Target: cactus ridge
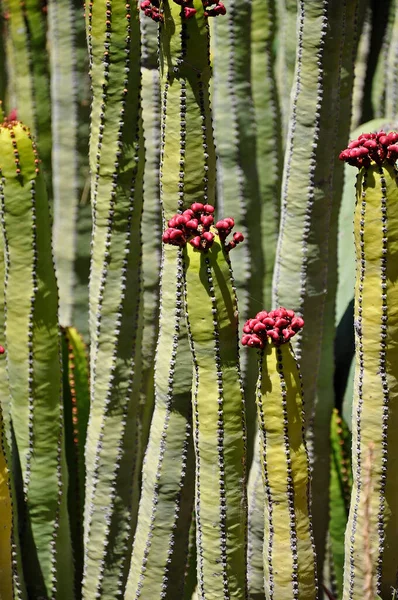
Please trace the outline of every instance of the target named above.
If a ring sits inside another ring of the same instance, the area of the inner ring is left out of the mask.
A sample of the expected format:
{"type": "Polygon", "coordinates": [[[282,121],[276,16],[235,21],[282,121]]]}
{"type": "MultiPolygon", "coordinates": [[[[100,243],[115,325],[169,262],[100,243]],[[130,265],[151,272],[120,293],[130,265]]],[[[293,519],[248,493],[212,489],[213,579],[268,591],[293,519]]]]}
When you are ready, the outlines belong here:
{"type": "Polygon", "coordinates": [[[246,499],[242,484],[246,476],[244,458],[246,443],[242,385],[239,369],[237,345],[233,345],[232,334],[237,334],[236,303],[231,282],[230,264],[217,238],[206,254],[187,245],[184,250],[186,304],[188,328],[194,365],[194,387],[192,399],[193,405],[196,466],[196,486],[195,505],[197,532],[198,570],[198,582],[201,598],[217,598],[221,596],[247,597],[246,566],[247,555],[246,532],[246,499]],[[218,500],[215,506],[211,499],[215,494],[218,500]],[[225,306],[227,288],[228,300],[225,306]]]}
{"type": "Polygon", "coordinates": [[[91,2],[86,13],[93,95],[91,118],[90,161],[92,181],[93,236],[90,278],[91,384],[91,406],[86,449],[87,476],[85,522],[85,562],[83,578],[84,595],[112,598],[123,594],[128,572],[131,549],[131,539],[135,526],[138,503],[139,452],[138,401],[141,385],[141,370],[140,339],[142,334],[141,311],[141,242],[142,184],[144,163],[140,97],[141,92],[139,16],[136,3],[132,5],[109,1],[105,3],[91,2]]]}
{"type": "Polygon", "coordinates": [[[181,554],[185,557],[188,541],[189,517],[193,500],[193,460],[191,412],[189,395],[190,387],[190,365],[181,372],[181,362],[187,350],[187,340],[184,322],[182,284],[182,259],[180,251],[177,260],[177,284],[174,298],[161,296],[161,314],[168,313],[174,305],[174,319],[163,325],[158,342],[155,368],[156,382],[155,406],[143,469],[143,486],[141,496],[138,523],[135,538],[126,594],[135,598],[160,595],[161,590],[171,596],[182,592],[184,565],[181,554]],[[173,578],[168,577],[174,557],[178,557],[180,562],[174,570],[173,578]],[[164,357],[167,357],[167,379],[163,366],[164,357]],[[182,374],[188,374],[189,380],[184,382],[182,374]],[[179,522],[185,516],[185,523],[179,522]],[[166,335],[172,332],[171,339],[166,335]]]}
{"type": "Polygon", "coordinates": [[[51,248],[49,210],[43,177],[38,166],[39,161],[28,130],[16,122],[6,122],[0,129],[2,148],[2,164],[1,215],[5,248],[5,307],[8,375],[11,395],[11,413],[21,462],[24,496],[27,509],[27,522],[22,524],[23,557],[28,590],[32,595],[51,594],[60,599],[70,595],[73,570],[66,502],[64,491],[66,474],[64,451],[61,364],[61,339],[57,321],[58,297],[51,248]],[[45,351],[46,361],[38,354],[43,347],[45,351]],[[24,216],[24,232],[21,231],[21,215],[24,216]],[[39,568],[42,575],[42,581],[36,579],[39,568]],[[43,479],[47,484],[43,492],[43,479]]]}
{"type": "Polygon", "coordinates": [[[381,164],[372,164],[360,170],[357,181],[357,204],[355,218],[355,229],[357,260],[356,302],[355,313],[356,357],[355,390],[353,412],[353,490],[345,543],[346,548],[344,600],[357,600],[359,590],[366,580],[369,567],[364,556],[364,530],[368,529],[371,554],[371,567],[375,575],[375,582],[372,586],[372,592],[387,596],[396,579],[397,564],[393,546],[397,534],[396,525],[397,486],[396,479],[396,443],[393,433],[397,420],[394,403],[397,387],[395,374],[396,354],[396,304],[394,284],[396,277],[396,266],[393,259],[397,236],[396,214],[397,174],[395,167],[387,159],[381,164]],[[372,481],[367,522],[364,508],[367,492],[363,483],[366,459],[370,443],[374,446],[370,477],[372,481]],[[374,309],[369,313],[369,303],[374,309]]]}

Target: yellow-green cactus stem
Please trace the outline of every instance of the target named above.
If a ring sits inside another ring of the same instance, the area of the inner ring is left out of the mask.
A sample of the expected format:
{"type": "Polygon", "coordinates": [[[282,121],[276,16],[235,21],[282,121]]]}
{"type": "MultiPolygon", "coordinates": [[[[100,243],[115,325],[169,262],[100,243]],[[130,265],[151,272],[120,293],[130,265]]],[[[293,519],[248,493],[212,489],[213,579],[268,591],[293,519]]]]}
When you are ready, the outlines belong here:
{"type": "Polygon", "coordinates": [[[253,459],[249,474],[248,483],[248,549],[247,556],[248,582],[249,600],[264,600],[265,595],[264,586],[263,552],[264,536],[264,488],[262,484],[262,467],[260,457],[260,432],[257,432],[253,455],[253,459]]]}
{"type": "Polygon", "coordinates": [[[193,429],[196,471],[195,500],[198,597],[202,600],[213,600],[221,598],[247,598],[246,555],[247,549],[246,452],[246,437],[244,407],[237,340],[237,306],[228,252],[244,238],[237,231],[230,242],[226,244],[226,238],[233,228],[233,218],[219,220],[214,227],[213,206],[194,202],[189,209],[171,218],[163,237],[163,242],[182,247],[184,266],[184,279],[187,323],[194,367],[194,384],[192,395],[193,429]]]}
{"type": "Polygon", "coordinates": [[[138,450],[139,433],[138,420],[141,373],[142,298],[141,289],[141,226],[144,155],[141,108],[140,37],[139,11],[136,0],[128,4],[123,0],[93,0],[86,4],[86,22],[92,89],[90,148],[91,196],[93,227],[90,278],[90,388],[91,402],[86,445],[86,492],[85,497],[83,598],[117,599],[124,596],[138,507],[140,465],[138,450]]]}
{"type": "Polygon", "coordinates": [[[49,56],[47,49],[47,8],[45,3],[34,0],[6,0],[5,6],[8,13],[7,28],[7,48],[9,67],[8,71],[9,89],[8,101],[9,105],[8,110],[17,109],[17,118],[26,124],[33,132],[37,141],[48,189],[52,190],[51,175],[52,170],[51,159],[52,142],[51,125],[50,74],[49,56]]]}
{"type": "Polygon", "coordinates": [[[388,598],[396,582],[398,563],[396,544],[398,537],[398,439],[396,433],[398,422],[398,289],[396,282],[398,275],[396,256],[398,245],[398,192],[395,162],[398,156],[398,132],[373,134],[363,134],[339,155],[341,159],[358,168],[354,225],[356,256],[355,312],[355,375],[352,426],[352,454],[353,486],[349,516],[345,539],[344,600],[356,600],[364,597],[365,585],[371,568],[373,594],[388,598]],[[370,445],[373,445],[373,456],[370,467],[371,491],[365,489],[365,465],[370,445]],[[369,551],[365,552],[365,539],[369,542],[369,551]],[[368,510],[364,511],[368,500],[368,510]]]}
{"type": "Polygon", "coordinates": [[[73,595],[73,564],[67,505],[68,478],[65,459],[60,336],[58,321],[58,295],[51,246],[51,223],[46,188],[38,157],[27,128],[15,121],[5,121],[0,127],[1,222],[4,241],[5,272],[5,335],[11,414],[18,454],[22,476],[25,514],[20,524],[20,534],[24,572],[29,597],[40,598],[70,599],[73,595]]]}
{"type": "MultiPolygon", "coordinates": [[[[162,249],[159,330],[155,361],[155,403],[144,464],[140,509],[126,594],[133,598],[183,598],[184,583],[194,491],[194,479],[191,402],[192,364],[185,321],[182,254],[167,246],[162,249]]],[[[193,201],[215,203],[215,154],[209,102],[209,82],[211,71],[209,61],[209,30],[201,0],[195,0],[184,8],[172,0],[162,2],[162,14],[159,29],[160,84],[161,90],[160,177],[160,196],[164,221],[177,211],[188,207],[193,201]],[[191,10],[191,17],[186,19],[183,8],[191,10]]],[[[141,7],[153,15],[156,2],[147,7],[141,2],[141,7]]]]}
{"type": "Polygon", "coordinates": [[[304,422],[301,378],[297,362],[289,341],[302,327],[305,322],[292,311],[280,308],[269,312],[263,311],[245,323],[242,340],[243,345],[260,349],[259,356],[259,372],[256,395],[260,444],[260,458],[262,467],[264,491],[264,540],[263,555],[265,598],[269,600],[316,600],[318,596],[315,549],[312,532],[310,486],[310,466],[304,436],[304,422]]]}

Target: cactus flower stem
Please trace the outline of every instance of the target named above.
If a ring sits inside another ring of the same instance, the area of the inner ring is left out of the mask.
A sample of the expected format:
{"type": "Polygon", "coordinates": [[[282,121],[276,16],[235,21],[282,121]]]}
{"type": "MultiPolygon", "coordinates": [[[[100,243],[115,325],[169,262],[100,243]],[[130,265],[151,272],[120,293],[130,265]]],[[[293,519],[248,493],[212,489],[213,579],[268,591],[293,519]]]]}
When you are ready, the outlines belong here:
{"type": "Polygon", "coordinates": [[[256,393],[260,442],[260,454],[265,492],[264,540],[263,555],[265,586],[265,596],[267,600],[315,600],[318,596],[315,551],[312,532],[310,497],[310,467],[304,436],[303,401],[302,397],[301,378],[296,360],[289,341],[302,327],[305,322],[292,311],[281,308],[270,312],[262,311],[253,319],[248,320],[243,329],[242,344],[259,349],[259,374],[256,393]]]}
{"type": "Polygon", "coordinates": [[[352,447],[353,488],[345,542],[344,600],[356,600],[364,597],[365,584],[369,579],[369,556],[373,573],[373,595],[390,598],[391,588],[395,587],[398,568],[397,542],[398,536],[398,288],[396,284],[398,273],[397,253],[398,247],[398,195],[396,162],[398,155],[398,133],[381,131],[376,134],[362,134],[339,155],[341,159],[358,168],[354,225],[356,256],[355,315],[355,375],[352,432],[352,447]],[[374,446],[370,477],[372,482],[371,491],[365,489],[365,463],[370,443],[374,446]],[[365,552],[365,539],[369,536],[370,552],[365,552]],[[366,501],[370,504],[365,512],[366,501]]]}
{"type": "Polygon", "coordinates": [[[241,233],[235,233],[229,243],[226,239],[235,224],[232,218],[221,219],[214,227],[214,207],[194,202],[188,210],[171,218],[163,237],[163,242],[183,247],[185,297],[188,328],[194,367],[194,387],[192,395],[193,421],[196,467],[196,481],[195,498],[198,588],[199,598],[209,600],[223,598],[247,598],[246,565],[246,549],[247,507],[245,486],[246,474],[246,440],[244,407],[237,340],[237,308],[228,255],[229,251],[244,239],[241,233]]]}
{"type": "Polygon", "coordinates": [[[20,534],[24,570],[29,597],[39,598],[70,599],[73,595],[73,565],[67,505],[67,473],[64,447],[60,333],[58,322],[58,294],[52,256],[50,215],[45,183],[40,168],[40,162],[28,130],[22,124],[6,120],[0,128],[1,222],[4,241],[5,263],[5,335],[7,351],[7,365],[12,419],[21,467],[26,517],[21,521],[20,534]]]}

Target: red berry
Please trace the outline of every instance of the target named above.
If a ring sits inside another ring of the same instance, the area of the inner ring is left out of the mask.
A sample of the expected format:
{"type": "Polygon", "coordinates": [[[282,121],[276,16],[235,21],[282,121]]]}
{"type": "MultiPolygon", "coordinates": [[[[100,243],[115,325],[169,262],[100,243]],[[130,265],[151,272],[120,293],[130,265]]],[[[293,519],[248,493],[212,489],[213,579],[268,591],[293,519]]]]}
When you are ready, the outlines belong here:
{"type": "Polygon", "coordinates": [[[5,353],[5,349],[4,347],[0,345],[0,355],[1,355],[5,353]]]}
{"type": "Polygon", "coordinates": [[[214,238],[214,234],[211,232],[207,231],[203,233],[202,236],[208,243],[213,242],[214,238]]]}
{"type": "Polygon", "coordinates": [[[235,232],[233,236],[233,240],[237,243],[241,243],[244,239],[244,237],[242,233],[240,232],[235,232]]]}
{"type": "Polygon", "coordinates": [[[197,212],[202,212],[204,208],[204,205],[201,203],[193,203],[191,206],[192,211],[197,212]]]}
{"type": "Polygon", "coordinates": [[[197,236],[190,240],[190,244],[195,248],[200,248],[201,244],[201,237],[199,236],[197,236]]]}
{"type": "Polygon", "coordinates": [[[207,213],[213,214],[215,209],[214,208],[214,207],[208,204],[205,204],[204,207],[204,211],[207,213]]]}

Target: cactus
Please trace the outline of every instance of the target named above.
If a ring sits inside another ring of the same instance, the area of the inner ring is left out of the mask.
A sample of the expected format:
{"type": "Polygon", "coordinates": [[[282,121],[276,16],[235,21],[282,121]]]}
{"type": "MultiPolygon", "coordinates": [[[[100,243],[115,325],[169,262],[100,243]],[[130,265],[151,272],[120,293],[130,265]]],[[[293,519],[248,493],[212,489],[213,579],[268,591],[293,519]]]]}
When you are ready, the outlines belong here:
{"type": "Polygon", "coordinates": [[[16,109],[18,118],[32,130],[37,138],[40,155],[44,165],[44,172],[51,199],[52,181],[51,153],[52,147],[51,118],[50,73],[49,57],[46,46],[47,12],[46,4],[35,0],[8,0],[4,3],[7,11],[8,47],[9,63],[8,75],[9,81],[9,109],[16,109]]]}
{"type": "Polygon", "coordinates": [[[183,251],[185,296],[188,328],[194,367],[194,386],[192,394],[193,430],[195,449],[196,480],[195,493],[196,539],[198,558],[198,592],[201,599],[214,599],[222,597],[247,597],[246,569],[246,504],[245,477],[246,447],[244,408],[237,342],[237,308],[228,256],[228,252],[243,240],[242,233],[236,232],[230,242],[225,242],[234,225],[233,219],[228,218],[218,221],[213,229],[214,207],[194,202],[190,208],[169,220],[169,227],[163,235],[163,242],[182,247],[183,251]]]}
{"type": "Polygon", "coordinates": [[[139,494],[138,482],[140,467],[137,450],[139,435],[137,417],[139,409],[141,328],[141,225],[144,152],[140,103],[140,34],[139,15],[136,2],[129,4],[116,0],[110,1],[96,0],[86,5],[86,21],[93,96],[91,112],[90,156],[93,227],[90,279],[90,366],[91,400],[86,449],[86,486],[84,536],[85,558],[83,581],[83,598],[118,598],[123,595],[130,561],[132,536],[135,528],[139,494]]]}
{"type": "Polygon", "coordinates": [[[28,130],[17,122],[5,121],[0,128],[1,162],[1,217],[5,257],[5,337],[7,349],[7,370],[11,402],[11,414],[22,472],[25,513],[21,521],[21,541],[25,577],[29,596],[37,597],[72,598],[73,568],[67,506],[67,476],[64,450],[60,336],[57,318],[58,298],[51,246],[49,210],[44,180],[39,165],[39,161],[28,130]]]}
{"type": "Polygon", "coordinates": [[[348,137],[352,88],[352,61],[356,51],[358,15],[363,8],[357,3],[315,1],[298,3],[298,42],[295,81],[292,96],[291,118],[284,167],[281,219],[273,282],[273,303],[290,305],[306,319],[307,327],[292,341],[300,364],[306,396],[306,422],[308,446],[313,466],[313,481],[314,493],[318,499],[313,511],[315,544],[317,548],[318,572],[321,577],[326,542],[329,480],[329,430],[334,398],[333,389],[333,353],[335,292],[337,284],[337,266],[334,261],[337,251],[337,218],[342,185],[342,168],[338,165],[336,144],[339,139],[343,145],[348,137]],[[328,147],[330,160],[325,160],[323,150],[328,147]],[[325,230],[331,233],[325,237],[325,230]],[[305,189],[305,202],[302,196],[305,189]]]}
{"type": "Polygon", "coordinates": [[[265,595],[267,600],[309,600],[318,598],[315,551],[312,532],[310,497],[310,467],[304,436],[303,404],[300,372],[289,341],[302,327],[305,322],[292,311],[281,308],[269,312],[263,311],[247,321],[243,329],[242,345],[259,349],[259,372],[256,394],[259,434],[261,446],[260,455],[262,468],[265,503],[264,547],[263,552],[265,595]]]}
{"type": "Polygon", "coordinates": [[[396,581],[397,563],[395,548],[397,536],[397,445],[394,430],[397,419],[396,397],[397,343],[396,323],[397,315],[396,308],[397,304],[395,280],[397,276],[397,267],[394,255],[397,242],[396,211],[397,193],[397,174],[394,164],[398,155],[398,134],[380,132],[376,134],[363,134],[341,153],[340,158],[359,168],[354,226],[356,254],[355,317],[356,359],[353,410],[353,488],[346,537],[344,600],[362,598],[370,560],[373,577],[373,593],[387,597],[396,581]],[[366,457],[370,442],[374,447],[370,475],[372,482],[367,520],[364,509],[366,497],[364,472],[366,457]],[[364,551],[365,528],[369,531],[370,555],[364,551]]]}

